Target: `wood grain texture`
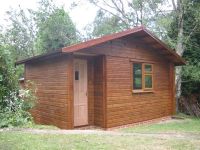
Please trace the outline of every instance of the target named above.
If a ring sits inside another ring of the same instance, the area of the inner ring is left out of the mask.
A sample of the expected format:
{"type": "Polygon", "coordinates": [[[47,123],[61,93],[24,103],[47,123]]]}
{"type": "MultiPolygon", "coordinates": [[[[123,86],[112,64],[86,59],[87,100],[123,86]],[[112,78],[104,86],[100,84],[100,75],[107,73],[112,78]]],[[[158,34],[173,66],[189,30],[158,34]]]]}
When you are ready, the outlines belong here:
{"type": "MultiPolygon", "coordinates": [[[[166,116],[172,115],[173,109],[172,99],[175,95],[172,95],[172,87],[174,83],[170,84],[172,79],[171,80],[171,75],[173,68],[170,69],[169,61],[160,54],[151,49],[147,46],[140,45],[136,43],[128,41],[122,40],[114,40],[116,41],[109,42],[100,46],[91,48],[91,49],[84,50],[81,52],[105,55],[106,66],[104,67],[106,70],[106,106],[104,112],[106,112],[106,128],[109,128],[122,125],[149,120],[166,116]],[[132,94],[132,62],[138,62],[149,62],[153,63],[154,67],[154,71],[153,75],[154,81],[154,91],[151,93],[140,93],[132,94]]],[[[102,121],[101,117],[94,113],[96,121],[98,119],[102,121]]],[[[101,108],[101,105],[97,106],[101,108]]],[[[97,67],[96,69],[101,69],[97,67]]]]}
{"type": "Polygon", "coordinates": [[[71,105],[69,102],[70,97],[72,97],[70,90],[72,87],[68,86],[71,84],[70,79],[70,77],[69,77],[71,73],[67,70],[69,67],[68,63],[69,59],[68,60],[66,56],[61,56],[45,60],[32,63],[27,63],[25,67],[26,71],[25,75],[25,79],[33,81],[36,85],[37,89],[37,98],[38,96],[37,104],[35,108],[31,110],[32,115],[36,123],[45,124],[55,125],[55,126],[66,129],[72,127],[70,119],[71,114],[70,111],[71,105]]]}
{"type": "Polygon", "coordinates": [[[102,127],[102,128],[105,127],[105,98],[105,87],[105,83],[104,78],[105,80],[104,73],[104,56],[89,57],[87,56],[80,56],[76,55],[74,58],[82,59],[86,59],[88,63],[88,113],[89,125],[94,125],[102,127]]]}
{"type": "Polygon", "coordinates": [[[111,68],[107,70],[107,128],[111,127],[143,121],[151,119],[158,118],[171,115],[172,108],[171,107],[171,101],[169,85],[169,66],[164,63],[154,64],[154,93],[143,93],[133,94],[131,88],[131,79],[130,72],[132,68],[132,64],[130,63],[129,59],[115,57],[107,56],[107,68],[111,68]]]}
{"type": "Polygon", "coordinates": [[[94,60],[92,59],[87,58],[88,62],[88,113],[89,125],[94,125],[94,60]]]}
{"type": "Polygon", "coordinates": [[[26,64],[25,79],[34,81],[36,83],[38,90],[37,94],[38,98],[38,103],[36,108],[32,110],[33,117],[37,123],[48,124],[52,124],[65,129],[74,128],[73,121],[73,75],[73,60],[76,58],[87,59],[88,65],[88,113],[89,125],[95,125],[105,128],[109,128],[153,119],[171,115],[174,114],[175,105],[174,92],[174,65],[165,57],[156,51],[151,46],[143,45],[127,38],[125,39],[119,39],[104,43],[104,44],[81,50],[81,54],[93,54],[96,56],[78,56],[71,54],[68,56],[59,56],[36,62],[26,64]],[[153,74],[154,82],[154,90],[150,93],[132,93],[132,62],[152,63],[154,68],[153,74]]]}
{"type": "Polygon", "coordinates": [[[73,85],[74,79],[74,73],[73,75],[74,69],[74,64],[73,66],[74,57],[73,55],[69,55],[65,60],[67,61],[67,66],[64,66],[63,70],[66,70],[67,74],[67,87],[66,92],[67,90],[68,95],[67,99],[66,99],[68,103],[67,108],[68,111],[67,114],[68,117],[67,118],[68,122],[67,120],[67,128],[69,129],[73,129],[74,127],[74,83],[73,85]]]}
{"type": "Polygon", "coordinates": [[[104,96],[103,89],[103,57],[96,57],[94,63],[94,125],[96,125],[102,127],[104,126],[104,105],[103,100],[104,96]]]}
{"type": "Polygon", "coordinates": [[[173,63],[170,63],[170,78],[169,83],[170,81],[170,85],[171,93],[170,91],[171,96],[172,106],[172,115],[175,115],[176,113],[176,106],[175,91],[176,91],[175,86],[175,68],[173,63]]]}

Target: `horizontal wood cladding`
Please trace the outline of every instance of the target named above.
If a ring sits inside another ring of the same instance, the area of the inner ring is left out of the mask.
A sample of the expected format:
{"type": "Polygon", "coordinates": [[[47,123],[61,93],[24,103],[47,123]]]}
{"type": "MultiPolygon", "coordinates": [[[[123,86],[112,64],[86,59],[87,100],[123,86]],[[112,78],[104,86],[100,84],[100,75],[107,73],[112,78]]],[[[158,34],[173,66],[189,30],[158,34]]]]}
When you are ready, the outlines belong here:
{"type": "Polygon", "coordinates": [[[88,76],[88,113],[89,125],[94,125],[94,60],[92,59],[88,59],[88,74],[87,72],[88,76]]]}
{"type": "Polygon", "coordinates": [[[128,58],[124,58],[108,56],[106,58],[107,64],[107,124],[108,128],[111,127],[138,122],[171,115],[172,110],[172,106],[170,94],[169,83],[169,67],[168,63],[164,63],[162,62],[154,64],[154,93],[141,93],[133,94],[132,92],[131,79],[132,75],[131,74],[132,64],[128,58]]]}
{"type": "MultiPolygon", "coordinates": [[[[170,66],[167,59],[149,46],[147,45],[141,45],[133,41],[132,42],[124,40],[115,40],[101,45],[81,51],[85,53],[90,53],[102,55],[105,55],[106,67],[106,107],[105,106],[106,112],[106,126],[107,128],[144,121],[171,115],[173,110],[172,97],[173,97],[172,93],[170,82],[173,79],[170,79],[170,66]],[[132,62],[151,62],[154,66],[154,71],[153,75],[154,79],[154,91],[151,93],[136,93],[136,94],[132,92],[132,62]]],[[[103,81],[96,81],[95,86],[99,87],[98,91],[96,87],[96,93],[100,95],[95,97],[94,101],[99,101],[95,105],[95,107],[99,107],[98,111],[94,111],[95,118],[99,120],[99,123],[103,119],[97,115],[103,116],[101,108],[102,108],[103,103],[97,98],[101,98],[101,89],[104,89],[99,84],[103,81]]],[[[103,66],[96,66],[96,69],[98,70],[103,66]]],[[[175,68],[171,68],[172,71],[175,68]]],[[[95,74],[99,72],[95,72],[95,74]]]]}
{"type": "Polygon", "coordinates": [[[35,108],[31,110],[32,115],[36,123],[54,125],[61,128],[67,129],[69,124],[71,120],[70,119],[68,107],[69,103],[69,91],[68,70],[67,72],[68,66],[68,61],[67,56],[60,56],[54,58],[43,60],[45,61],[40,61],[32,63],[28,63],[25,65],[26,69],[25,76],[26,81],[29,80],[33,81],[35,83],[37,90],[37,98],[38,96],[37,104],[35,108]]]}
{"type": "Polygon", "coordinates": [[[102,127],[104,126],[104,115],[103,98],[104,94],[103,91],[104,87],[103,89],[103,57],[96,57],[94,63],[94,125],[96,125],[102,127]]]}
{"type": "Polygon", "coordinates": [[[141,41],[139,44],[137,41],[130,41],[126,39],[120,39],[116,40],[110,41],[100,45],[86,49],[85,49],[80,52],[85,53],[96,54],[110,56],[114,56],[126,58],[129,58],[133,60],[138,60],[146,62],[147,61],[157,62],[164,61],[168,62],[169,61],[165,56],[160,54],[158,50],[155,50],[146,44],[147,45],[141,45],[141,41]]]}
{"type": "Polygon", "coordinates": [[[25,79],[34,81],[37,87],[38,105],[31,111],[35,121],[38,123],[55,125],[61,128],[68,129],[74,127],[73,123],[74,111],[73,99],[74,95],[73,86],[73,79],[74,75],[73,70],[73,60],[76,58],[87,59],[88,63],[88,109],[89,125],[94,125],[107,128],[139,122],[153,119],[171,115],[175,110],[174,87],[174,65],[169,63],[169,60],[149,46],[126,39],[115,40],[93,47],[87,49],[81,50],[81,54],[96,54],[92,57],[86,56],[79,56],[75,55],[61,56],[48,59],[32,63],[27,63],[26,68],[25,79]],[[149,62],[153,64],[154,70],[153,74],[154,80],[154,90],[150,93],[132,93],[132,62],[149,62]]]}

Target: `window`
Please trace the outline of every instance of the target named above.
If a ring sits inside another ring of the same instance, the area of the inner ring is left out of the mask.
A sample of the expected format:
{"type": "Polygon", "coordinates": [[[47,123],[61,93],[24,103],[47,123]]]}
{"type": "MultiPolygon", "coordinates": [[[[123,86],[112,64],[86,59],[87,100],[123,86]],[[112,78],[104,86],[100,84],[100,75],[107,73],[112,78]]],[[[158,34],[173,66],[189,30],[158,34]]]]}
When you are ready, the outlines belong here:
{"type": "Polygon", "coordinates": [[[142,89],[142,64],[134,64],[133,69],[133,75],[134,79],[133,77],[134,81],[133,79],[133,85],[134,89],[142,89]]]}
{"type": "Polygon", "coordinates": [[[75,80],[79,80],[79,71],[75,71],[75,80]]]}
{"type": "Polygon", "coordinates": [[[151,91],[153,88],[153,66],[152,64],[142,63],[133,63],[133,90],[136,91],[134,90],[143,91],[151,91]]]}

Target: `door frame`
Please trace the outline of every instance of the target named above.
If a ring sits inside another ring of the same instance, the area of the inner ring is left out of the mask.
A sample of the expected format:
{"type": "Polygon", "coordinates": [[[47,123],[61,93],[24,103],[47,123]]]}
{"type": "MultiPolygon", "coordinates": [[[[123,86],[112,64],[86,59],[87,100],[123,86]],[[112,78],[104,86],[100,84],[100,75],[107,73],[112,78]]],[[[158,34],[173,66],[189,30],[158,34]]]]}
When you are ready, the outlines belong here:
{"type": "MultiPolygon", "coordinates": [[[[87,61],[87,74],[91,61],[90,61],[91,59],[93,64],[94,62],[95,57],[86,56],[80,55],[69,54],[67,58],[68,58],[67,61],[68,66],[67,70],[68,78],[68,84],[67,82],[69,93],[67,99],[67,106],[66,125],[66,129],[72,129],[76,128],[74,125],[74,59],[86,59],[87,61]]],[[[104,84],[103,89],[104,93],[103,94],[103,126],[101,126],[99,127],[106,128],[107,128],[107,89],[107,81],[106,70],[107,68],[106,63],[107,65],[106,56],[104,55],[102,55],[103,59],[103,76],[104,74],[103,83],[104,84]]],[[[89,112],[90,114],[89,108],[89,104],[90,100],[89,99],[89,94],[91,94],[89,90],[89,80],[88,78],[87,84],[88,96],[88,125],[92,125],[90,121],[91,118],[89,118],[90,117],[89,112]]]]}
{"type": "Polygon", "coordinates": [[[88,126],[89,124],[89,100],[88,96],[89,94],[88,79],[88,60],[87,58],[79,57],[73,57],[72,66],[73,64],[72,79],[73,86],[73,90],[72,94],[73,93],[72,103],[71,107],[72,105],[72,118],[71,116],[72,120],[71,119],[73,127],[73,128],[77,128],[83,126],[88,126]],[[74,83],[75,79],[74,81],[75,75],[75,71],[74,66],[75,60],[85,60],[86,62],[87,67],[85,68],[87,68],[86,73],[87,71],[87,82],[86,80],[87,88],[87,124],[79,126],[75,126],[74,123],[74,89],[75,85],[74,83]]]}

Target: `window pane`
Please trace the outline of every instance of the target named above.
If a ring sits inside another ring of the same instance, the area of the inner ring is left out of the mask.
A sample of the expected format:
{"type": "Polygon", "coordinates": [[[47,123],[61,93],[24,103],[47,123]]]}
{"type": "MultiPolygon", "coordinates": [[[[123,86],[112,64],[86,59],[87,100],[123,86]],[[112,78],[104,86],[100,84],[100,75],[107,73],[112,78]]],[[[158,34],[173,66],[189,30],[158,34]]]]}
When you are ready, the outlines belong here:
{"type": "Polygon", "coordinates": [[[142,64],[133,64],[133,88],[136,89],[142,89],[142,64]]]}
{"type": "Polygon", "coordinates": [[[152,72],[152,65],[148,64],[146,65],[145,66],[145,71],[146,73],[151,72],[152,72]]]}
{"type": "Polygon", "coordinates": [[[75,80],[79,80],[79,72],[77,71],[75,71],[75,80]]]}
{"type": "Polygon", "coordinates": [[[145,75],[145,88],[152,88],[152,75],[145,75]]]}

